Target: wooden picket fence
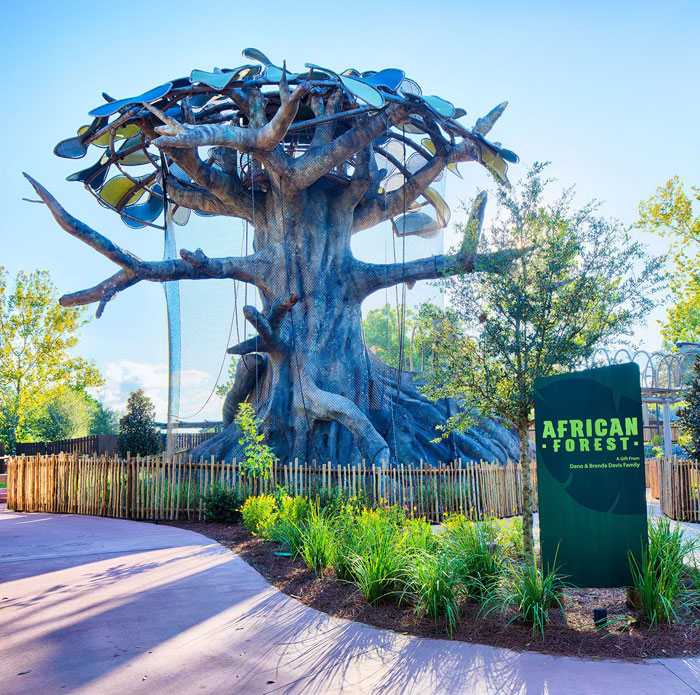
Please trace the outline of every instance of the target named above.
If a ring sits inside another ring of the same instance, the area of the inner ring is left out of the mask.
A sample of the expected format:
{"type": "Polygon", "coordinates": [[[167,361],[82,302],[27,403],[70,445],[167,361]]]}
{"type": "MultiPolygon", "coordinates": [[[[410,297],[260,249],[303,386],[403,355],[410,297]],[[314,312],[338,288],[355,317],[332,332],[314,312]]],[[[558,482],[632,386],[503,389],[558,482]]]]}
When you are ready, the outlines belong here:
{"type": "MultiPolygon", "coordinates": [[[[56,455],[11,458],[8,463],[8,509],[19,511],[88,514],[130,519],[159,520],[204,520],[205,514],[203,498],[215,484],[227,489],[237,487],[244,497],[269,492],[282,485],[293,495],[306,495],[314,498],[339,492],[360,499],[369,506],[402,505],[409,514],[440,523],[446,514],[456,512],[476,518],[513,516],[521,513],[520,468],[518,463],[462,462],[432,466],[425,463],[392,467],[370,465],[301,464],[297,461],[276,465],[268,479],[252,478],[236,463],[194,461],[190,458],[137,457],[124,460],[117,457],[60,454],[56,455]]],[[[536,471],[533,464],[531,472],[534,502],[536,510],[536,471]]]]}
{"type": "MultiPolygon", "coordinates": [[[[662,513],[671,518],[682,521],[700,522],[700,461],[675,457],[653,459],[657,472],[659,505],[662,513]]],[[[654,491],[652,487],[652,497],[654,497],[654,491]]]]}

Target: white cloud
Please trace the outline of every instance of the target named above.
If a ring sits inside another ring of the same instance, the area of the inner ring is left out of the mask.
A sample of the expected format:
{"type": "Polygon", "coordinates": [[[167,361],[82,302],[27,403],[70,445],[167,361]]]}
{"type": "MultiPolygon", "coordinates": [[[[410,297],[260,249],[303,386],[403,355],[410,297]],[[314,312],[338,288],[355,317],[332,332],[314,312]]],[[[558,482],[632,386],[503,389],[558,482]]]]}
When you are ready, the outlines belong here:
{"type": "MultiPolygon", "coordinates": [[[[155,405],[157,421],[165,421],[167,414],[168,386],[168,369],[165,363],[151,363],[121,360],[117,362],[107,362],[102,367],[102,372],[105,379],[105,386],[99,395],[107,408],[123,411],[130,392],[142,389],[155,405]]],[[[202,409],[196,416],[196,420],[221,420],[221,400],[215,393],[203,409],[202,407],[213,389],[215,376],[201,370],[190,369],[180,372],[180,417],[192,416],[202,409]]]]}

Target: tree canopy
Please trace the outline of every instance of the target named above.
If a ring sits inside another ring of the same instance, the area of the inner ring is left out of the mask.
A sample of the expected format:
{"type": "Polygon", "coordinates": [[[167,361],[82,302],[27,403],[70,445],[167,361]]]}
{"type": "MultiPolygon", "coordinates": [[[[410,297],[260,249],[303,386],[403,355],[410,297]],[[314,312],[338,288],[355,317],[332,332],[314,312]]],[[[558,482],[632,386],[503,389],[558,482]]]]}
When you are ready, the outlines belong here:
{"type": "Polygon", "coordinates": [[[662,332],[668,347],[673,348],[677,342],[684,341],[695,342],[700,341],[700,187],[691,187],[689,191],[679,177],[675,176],[659,187],[649,199],[640,203],[638,227],[646,231],[656,233],[671,240],[669,255],[672,264],[669,274],[673,302],[667,309],[666,320],[662,327],[662,332]]]}
{"type": "Polygon", "coordinates": [[[77,345],[80,327],[85,323],[85,310],[81,308],[63,307],[58,304],[58,294],[48,272],[36,271],[29,274],[20,271],[16,276],[13,288],[8,287],[8,274],[0,265],[0,438],[12,452],[16,443],[28,434],[28,423],[49,402],[67,389],[79,389],[101,385],[102,378],[94,364],[72,353],[72,349],[77,345]]]}

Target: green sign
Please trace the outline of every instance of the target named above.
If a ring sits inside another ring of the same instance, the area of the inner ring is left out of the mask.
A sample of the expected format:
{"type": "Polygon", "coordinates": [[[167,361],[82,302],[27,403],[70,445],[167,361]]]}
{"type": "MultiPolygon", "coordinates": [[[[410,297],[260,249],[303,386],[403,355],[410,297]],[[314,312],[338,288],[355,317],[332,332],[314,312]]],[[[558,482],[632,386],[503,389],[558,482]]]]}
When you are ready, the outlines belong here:
{"type": "Polygon", "coordinates": [[[639,367],[634,362],[538,379],[534,384],[540,538],[543,567],[553,567],[555,562],[571,583],[583,587],[614,587],[630,585],[629,550],[639,562],[642,548],[647,542],[647,527],[643,429],[639,367]]]}

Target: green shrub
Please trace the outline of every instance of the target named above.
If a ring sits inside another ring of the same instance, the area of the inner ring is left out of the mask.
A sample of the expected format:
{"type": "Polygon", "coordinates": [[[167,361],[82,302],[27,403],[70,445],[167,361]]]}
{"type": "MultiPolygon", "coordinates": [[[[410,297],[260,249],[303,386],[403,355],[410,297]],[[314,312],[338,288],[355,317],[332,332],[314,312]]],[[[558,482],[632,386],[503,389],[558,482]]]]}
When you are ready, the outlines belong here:
{"type": "Polygon", "coordinates": [[[316,574],[322,576],[324,570],[331,564],[333,556],[334,540],[333,530],[323,513],[314,508],[310,515],[301,523],[301,555],[308,567],[316,572],[316,574]]]}
{"type": "Polygon", "coordinates": [[[448,632],[452,638],[453,629],[459,620],[460,572],[457,558],[443,551],[431,553],[425,550],[418,550],[413,553],[408,569],[407,590],[415,603],[417,612],[423,611],[437,622],[439,617],[444,616],[446,620],[448,632]]]}
{"type": "Polygon", "coordinates": [[[270,538],[277,516],[277,508],[275,499],[273,495],[267,494],[248,498],[241,509],[242,520],[244,525],[249,531],[255,535],[259,535],[264,538],[270,538]]]}
{"type": "Polygon", "coordinates": [[[117,441],[119,456],[124,457],[130,452],[132,456],[140,455],[145,456],[157,454],[162,451],[161,438],[155,425],[155,409],[151,400],[140,389],[129,394],[126,409],[126,413],[119,421],[119,435],[117,441]]]}
{"type": "Polygon", "coordinates": [[[691,606],[697,599],[697,592],[692,585],[692,575],[684,560],[693,558],[697,545],[697,541],[685,538],[681,527],[677,524],[672,531],[669,519],[661,518],[657,521],[650,520],[648,529],[649,537],[649,549],[642,549],[641,566],[630,552],[629,559],[633,585],[628,595],[633,607],[640,611],[642,620],[652,626],[661,622],[670,622],[678,619],[678,612],[691,606]]]}
{"type": "Polygon", "coordinates": [[[463,515],[452,515],[446,519],[443,541],[448,552],[457,560],[461,581],[468,595],[472,598],[480,601],[488,595],[490,589],[498,580],[503,570],[504,558],[498,547],[499,534],[497,525],[491,520],[475,522],[467,520],[463,515]]]}
{"type": "Polygon", "coordinates": [[[352,580],[352,565],[351,560],[360,548],[361,533],[356,512],[352,506],[348,505],[342,508],[332,519],[334,545],[331,560],[331,564],[337,576],[340,580],[348,581],[352,580]]]}
{"type": "Polygon", "coordinates": [[[303,539],[304,523],[312,511],[312,507],[309,501],[303,497],[291,497],[276,493],[275,498],[278,510],[270,535],[272,539],[281,543],[286,551],[290,553],[293,559],[300,555],[303,547],[303,539]]]}
{"type": "Polygon", "coordinates": [[[562,601],[563,591],[566,586],[562,576],[555,567],[543,572],[537,566],[534,552],[531,563],[511,563],[503,570],[500,580],[492,586],[484,605],[485,611],[498,610],[504,613],[511,609],[514,613],[507,624],[519,619],[524,623],[531,626],[533,633],[539,632],[544,638],[544,630],[549,620],[550,609],[556,607],[560,610],[565,621],[566,617],[562,601]]]}
{"type": "Polygon", "coordinates": [[[364,510],[357,518],[357,533],[355,537],[355,550],[347,548],[351,581],[357,586],[369,602],[373,604],[392,596],[401,596],[407,573],[408,558],[400,535],[391,515],[378,510],[364,510]]]}
{"type": "Polygon", "coordinates": [[[217,522],[230,523],[239,520],[240,516],[240,510],[242,499],[238,488],[232,488],[228,489],[218,485],[214,485],[202,498],[205,508],[206,521],[211,522],[217,522]]]}
{"type": "Polygon", "coordinates": [[[433,553],[437,552],[439,544],[439,537],[434,534],[432,530],[432,526],[424,519],[417,519],[407,519],[403,525],[403,544],[407,550],[421,550],[433,553]]]}
{"type": "Polygon", "coordinates": [[[322,490],[317,498],[317,502],[320,509],[326,511],[331,517],[335,517],[340,511],[346,507],[351,508],[358,515],[365,506],[365,495],[362,489],[359,490],[357,496],[351,496],[347,490],[342,490],[337,485],[328,490],[322,490]]]}
{"type": "Polygon", "coordinates": [[[515,559],[522,559],[523,549],[523,526],[522,517],[515,517],[508,519],[502,519],[497,522],[497,543],[501,551],[515,559]]]}

